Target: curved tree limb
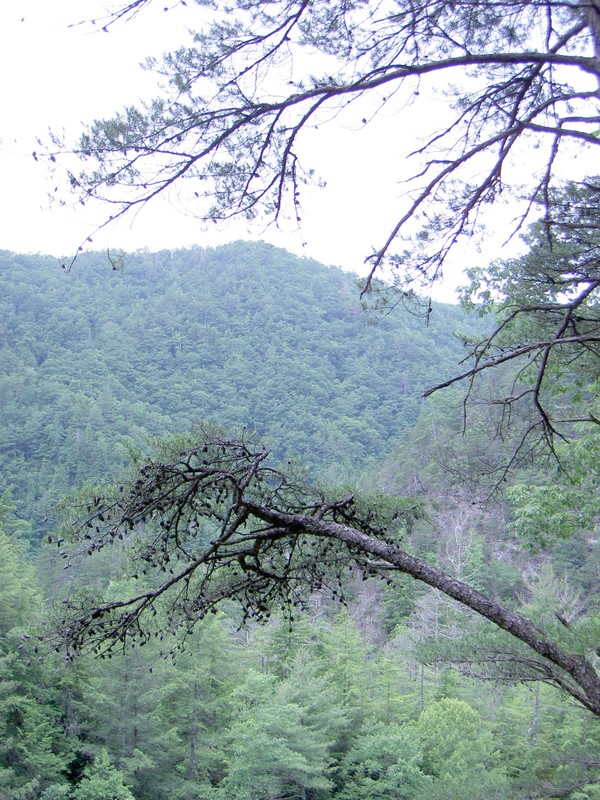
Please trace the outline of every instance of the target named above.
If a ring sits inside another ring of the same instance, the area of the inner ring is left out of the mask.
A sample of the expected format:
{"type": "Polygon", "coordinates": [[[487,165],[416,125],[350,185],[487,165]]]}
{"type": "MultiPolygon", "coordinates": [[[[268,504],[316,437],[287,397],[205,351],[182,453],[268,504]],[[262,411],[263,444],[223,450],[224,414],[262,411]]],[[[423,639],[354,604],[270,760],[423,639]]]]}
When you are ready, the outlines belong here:
{"type": "Polygon", "coordinates": [[[348,568],[362,572],[364,576],[389,576],[390,570],[402,573],[439,590],[513,636],[541,660],[540,669],[546,678],[600,717],[600,679],[591,662],[584,655],[568,653],[535,624],[472,587],[402,550],[397,530],[406,526],[416,509],[400,499],[383,506],[351,495],[333,501],[313,492],[267,464],[267,452],[245,441],[205,437],[201,444],[177,453],[172,461],[148,462],[128,489],[108,498],[95,498],[71,532],[75,555],[84,548],[89,553],[121,540],[134,554],[135,562],[154,575],[149,587],[125,600],[69,602],[59,630],[62,644],[72,651],[87,647],[102,655],[127,641],[142,643],[151,638],[157,609],[165,629],[189,628],[223,601],[231,598],[242,604],[244,618],[268,616],[273,605],[281,605],[291,618],[294,605],[301,605],[311,591],[328,591],[343,599],[342,572],[348,568]]]}

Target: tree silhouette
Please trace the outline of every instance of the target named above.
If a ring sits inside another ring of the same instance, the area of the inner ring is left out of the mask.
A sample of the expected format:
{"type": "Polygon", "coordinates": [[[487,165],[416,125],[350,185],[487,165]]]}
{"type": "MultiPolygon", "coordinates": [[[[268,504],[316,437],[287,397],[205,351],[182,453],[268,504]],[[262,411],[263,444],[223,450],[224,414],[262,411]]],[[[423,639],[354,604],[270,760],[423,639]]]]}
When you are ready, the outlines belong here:
{"type": "MultiPolygon", "coordinates": [[[[226,220],[236,216],[277,220],[283,216],[301,217],[302,184],[316,180],[305,136],[349,108],[358,127],[366,126],[385,106],[398,112],[389,122],[399,136],[409,129],[423,140],[414,153],[414,172],[398,205],[396,222],[374,252],[364,254],[371,268],[367,284],[388,255],[397,267],[402,289],[430,284],[440,275],[449,252],[463,236],[473,234],[481,210],[509,195],[522,201],[515,227],[520,227],[536,203],[542,203],[552,220],[552,191],[560,165],[599,146],[598,80],[600,73],[600,9],[596,0],[511,0],[410,2],[402,0],[389,4],[367,0],[275,0],[210,4],[211,22],[195,32],[190,44],[149,64],[166,78],[162,94],[149,103],[129,107],[113,118],[92,123],[72,149],[59,139],[49,158],[65,164],[71,185],[80,200],[100,199],[110,204],[109,222],[148,203],[177,183],[190,213],[206,220],[226,220]],[[421,88],[433,87],[446,98],[451,117],[431,134],[425,122],[429,107],[421,88]],[[538,167],[534,178],[523,177],[523,163],[530,162],[535,148],[538,167]],[[404,233],[418,246],[406,249],[404,233]]],[[[109,24],[142,11],[152,0],[137,0],[119,7],[104,23],[109,24]]],[[[394,171],[394,150],[390,150],[389,169],[394,171]]]]}

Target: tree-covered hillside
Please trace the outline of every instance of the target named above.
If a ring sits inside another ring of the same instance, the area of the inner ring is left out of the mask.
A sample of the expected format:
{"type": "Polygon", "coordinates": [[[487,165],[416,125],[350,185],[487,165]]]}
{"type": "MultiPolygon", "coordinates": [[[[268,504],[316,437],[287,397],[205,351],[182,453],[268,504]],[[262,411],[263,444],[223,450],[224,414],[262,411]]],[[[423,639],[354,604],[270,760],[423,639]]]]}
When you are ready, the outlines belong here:
{"type": "Polygon", "coordinates": [[[355,277],[263,244],[237,243],[221,248],[129,254],[114,270],[105,253],[84,254],[69,273],[51,258],[0,253],[0,491],[12,485],[19,513],[40,528],[65,491],[89,481],[113,477],[127,460],[127,446],[148,436],[186,430],[205,420],[229,426],[254,429],[269,442],[280,458],[297,458],[324,477],[339,482],[389,453],[400,430],[417,422],[423,390],[451,372],[463,351],[453,332],[465,323],[456,307],[436,305],[428,328],[400,309],[386,317],[363,312],[355,277]]]}
{"type": "Polygon", "coordinates": [[[0,562],[0,800],[292,800],[301,796],[310,800],[526,800],[600,800],[597,758],[599,730],[594,705],[571,676],[598,645],[596,508],[588,486],[597,484],[597,435],[562,444],[557,463],[521,464],[494,504],[481,501],[513,442],[495,437],[498,408],[479,388],[464,435],[462,411],[441,395],[422,408],[421,391],[452,374],[463,351],[452,333],[467,326],[458,308],[434,306],[429,328],[399,309],[387,316],[363,311],[355,278],[263,245],[234,244],[224,248],[130,255],[113,270],[105,253],[82,257],[68,273],[50,258],[1,255],[0,562]],[[361,556],[361,534],[384,555],[417,563],[504,614],[522,631],[534,620],[536,643],[491,625],[450,594],[361,556]],[[297,526],[300,515],[308,523],[352,535],[347,552],[326,535],[309,540],[297,526]],[[52,507],[68,489],[82,488],[58,529],[52,507]],[[203,420],[243,430],[239,439],[225,442],[211,425],[185,434],[203,420]],[[322,487],[314,478],[340,484],[348,477],[363,487],[354,493],[322,487]],[[190,578],[172,602],[162,592],[177,575],[190,578]],[[148,619],[128,609],[131,596],[148,608],[148,619]],[[308,477],[286,463],[292,457],[309,465],[308,477]],[[84,487],[85,481],[110,483],[119,474],[113,488],[84,487]],[[30,545],[45,532],[48,546],[30,545]],[[270,462],[258,438],[272,446],[270,462]]]}

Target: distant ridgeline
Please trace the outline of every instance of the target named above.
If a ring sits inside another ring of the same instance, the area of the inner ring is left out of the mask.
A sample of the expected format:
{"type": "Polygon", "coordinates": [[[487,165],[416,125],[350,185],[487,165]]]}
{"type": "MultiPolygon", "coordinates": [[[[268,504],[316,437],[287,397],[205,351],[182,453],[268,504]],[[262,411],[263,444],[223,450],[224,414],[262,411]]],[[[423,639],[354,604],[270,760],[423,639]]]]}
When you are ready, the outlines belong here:
{"type": "Polygon", "coordinates": [[[318,474],[338,482],[385,458],[400,430],[415,423],[422,402],[421,391],[453,370],[464,351],[452,333],[461,326],[462,312],[455,306],[436,305],[428,327],[401,308],[371,324],[375,316],[362,311],[355,277],[263,244],[239,242],[221,248],[128,254],[122,270],[112,270],[105,253],[82,254],[68,274],[54,258],[0,252],[0,493],[12,485],[19,515],[32,520],[35,539],[44,532],[46,518],[65,492],[86,482],[111,479],[127,461],[127,443],[142,443],[146,436],[187,431],[202,420],[257,431],[280,457],[300,459],[318,474]]]}

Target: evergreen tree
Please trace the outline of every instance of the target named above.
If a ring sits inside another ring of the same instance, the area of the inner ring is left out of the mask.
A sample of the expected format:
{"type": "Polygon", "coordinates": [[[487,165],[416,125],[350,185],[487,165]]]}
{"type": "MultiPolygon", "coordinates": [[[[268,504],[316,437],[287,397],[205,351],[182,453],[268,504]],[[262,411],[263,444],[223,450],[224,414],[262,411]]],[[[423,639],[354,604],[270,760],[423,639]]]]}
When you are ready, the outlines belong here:
{"type": "Polygon", "coordinates": [[[94,760],[93,764],[87,768],[82,779],[76,788],[74,795],[75,800],[136,800],[124,782],[124,777],[111,763],[107,751],[103,749],[94,760]]]}
{"type": "Polygon", "coordinates": [[[343,787],[337,796],[344,800],[382,800],[393,797],[399,800],[413,800],[418,797],[427,797],[433,782],[421,769],[422,754],[421,745],[417,731],[412,725],[385,724],[368,720],[363,726],[353,746],[344,761],[341,776],[343,787]]]}
{"type": "Polygon", "coordinates": [[[36,583],[35,571],[27,555],[27,545],[19,536],[26,531],[27,526],[16,518],[9,495],[5,493],[0,499],[0,791],[7,797],[21,798],[25,800],[52,782],[60,779],[68,768],[69,744],[63,730],[57,707],[57,693],[52,686],[53,672],[46,664],[38,661],[38,648],[31,639],[30,632],[39,621],[43,605],[36,583]]]}
{"type": "Polygon", "coordinates": [[[327,740],[326,733],[311,726],[301,706],[282,699],[275,677],[250,671],[244,683],[234,694],[238,707],[238,721],[230,730],[231,743],[226,776],[221,784],[222,797],[234,800],[253,800],[272,797],[291,798],[301,793],[311,793],[329,790],[333,786],[329,773],[331,742],[327,740]]]}
{"type": "Polygon", "coordinates": [[[478,713],[463,701],[447,698],[429,704],[419,717],[417,728],[422,744],[422,769],[433,778],[432,784],[421,797],[443,800],[459,797],[469,800],[503,800],[512,796],[512,790],[506,775],[499,766],[499,760],[490,726],[485,723],[478,713]]]}

